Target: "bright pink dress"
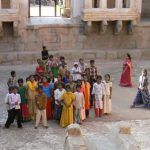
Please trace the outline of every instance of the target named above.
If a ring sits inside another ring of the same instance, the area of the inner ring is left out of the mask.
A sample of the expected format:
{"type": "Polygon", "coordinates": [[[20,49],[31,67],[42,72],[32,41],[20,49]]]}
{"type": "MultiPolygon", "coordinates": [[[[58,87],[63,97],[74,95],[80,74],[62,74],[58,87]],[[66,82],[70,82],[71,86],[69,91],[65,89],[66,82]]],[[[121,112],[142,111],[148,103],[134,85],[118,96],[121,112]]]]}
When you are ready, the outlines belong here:
{"type": "Polygon", "coordinates": [[[120,86],[127,87],[131,87],[132,85],[131,77],[132,63],[130,59],[126,59],[123,64],[123,70],[120,81],[120,86]]]}

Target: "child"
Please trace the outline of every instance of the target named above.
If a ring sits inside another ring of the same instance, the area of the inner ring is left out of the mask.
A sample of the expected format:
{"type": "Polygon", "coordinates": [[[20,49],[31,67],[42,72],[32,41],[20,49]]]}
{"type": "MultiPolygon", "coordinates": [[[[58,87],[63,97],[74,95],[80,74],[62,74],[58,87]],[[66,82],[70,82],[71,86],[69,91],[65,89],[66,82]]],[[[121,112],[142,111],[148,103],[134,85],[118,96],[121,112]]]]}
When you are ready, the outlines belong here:
{"type": "Polygon", "coordinates": [[[38,87],[38,83],[35,81],[33,74],[32,76],[31,74],[30,79],[27,83],[27,91],[28,99],[27,97],[28,100],[29,112],[31,116],[31,119],[34,120],[35,118],[35,102],[36,88],[38,87]]]}
{"type": "Polygon", "coordinates": [[[8,87],[12,87],[17,86],[17,82],[16,73],[15,71],[12,71],[10,72],[11,78],[9,78],[7,83],[8,87]]]}
{"type": "Polygon", "coordinates": [[[65,77],[67,69],[67,66],[64,64],[62,64],[59,68],[59,73],[62,77],[63,79],[65,77]]]}
{"type": "Polygon", "coordinates": [[[80,80],[81,80],[81,72],[80,67],[79,67],[77,62],[75,62],[73,67],[72,70],[73,81],[77,82],[75,81],[80,80]]]}
{"type": "Polygon", "coordinates": [[[16,87],[13,88],[13,93],[10,94],[9,103],[10,108],[9,113],[11,115],[9,115],[5,125],[5,128],[9,128],[11,124],[12,123],[13,123],[15,118],[17,118],[17,122],[18,128],[22,128],[22,126],[21,119],[22,119],[21,115],[21,111],[20,107],[21,99],[20,95],[16,92],[18,92],[18,88],[16,87]]]}
{"type": "Polygon", "coordinates": [[[42,78],[45,73],[45,68],[43,64],[41,59],[37,59],[38,67],[37,65],[35,73],[38,77],[38,81],[41,81],[42,78]]]}
{"type": "Polygon", "coordinates": [[[75,112],[74,117],[75,115],[74,119],[75,117],[75,123],[82,124],[82,119],[81,114],[82,108],[83,110],[85,106],[85,102],[83,93],[81,91],[81,86],[79,85],[77,85],[76,88],[77,91],[74,93],[75,97],[74,105],[75,107],[75,112]]]}
{"type": "Polygon", "coordinates": [[[47,63],[47,72],[50,72],[54,62],[54,61],[53,57],[54,59],[53,55],[50,55],[47,63]]]}
{"type": "Polygon", "coordinates": [[[102,77],[101,76],[97,76],[97,81],[98,82],[94,83],[92,93],[93,96],[94,94],[94,103],[95,117],[101,117],[103,114],[103,107],[104,93],[104,86],[102,82],[100,81],[102,81],[102,77]]]}
{"type": "Polygon", "coordinates": [[[64,93],[65,92],[66,92],[61,83],[58,85],[58,90],[57,88],[54,92],[55,102],[55,106],[54,117],[56,120],[60,120],[61,116],[62,108],[61,102],[61,98],[64,93]]]}
{"type": "Polygon", "coordinates": [[[75,98],[74,94],[70,91],[70,85],[66,85],[66,93],[65,91],[61,98],[63,100],[61,100],[63,104],[63,107],[61,117],[60,123],[61,127],[65,128],[66,127],[71,124],[73,124],[74,120],[73,122],[73,103],[75,98]]]}
{"type": "Polygon", "coordinates": [[[67,63],[65,61],[65,57],[64,56],[60,56],[59,68],[60,67],[63,65],[67,66],[67,63]]]}
{"type": "Polygon", "coordinates": [[[30,117],[27,104],[26,92],[26,88],[23,84],[23,79],[21,78],[19,79],[18,80],[18,86],[19,84],[18,93],[20,94],[21,98],[21,110],[22,118],[23,122],[31,120],[30,119],[30,117]]]}
{"type": "Polygon", "coordinates": [[[84,92],[83,92],[85,100],[85,107],[86,117],[89,117],[90,103],[90,92],[91,86],[89,82],[88,81],[87,76],[84,75],[83,77],[84,81],[82,84],[82,88],[84,92]]]}
{"type": "Polygon", "coordinates": [[[63,82],[66,84],[70,83],[69,82],[70,75],[70,71],[66,70],[65,75],[64,79],[63,77],[63,82]]]}
{"type": "Polygon", "coordinates": [[[59,72],[59,68],[57,62],[54,62],[52,67],[51,70],[54,75],[54,78],[58,78],[59,72]]]}
{"type": "Polygon", "coordinates": [[[10,99],[9,101],[10,97],[10,96],[13,91],[13,87],[9,87],[8,91],[9,91],[6,95],[5,100],[6,108],[8,113],[8,117],[9,119],[11,114],[10,113],[10,107],[9,103],[10,99]]]}
{"type": "MultiPolygon", "coordinates": [[[[96,81],[97,77],[97,67],[95,65],[95,60],[90,60],[90,80],[91,88],[91,92],[92,94],[93,85],[96,81]]],[[[91,102],[90,103],[92,108],[93,104],[93,98],[91,94],[91,102]]]]}
{"type": "Polygon", "coordinates": [[[71,75],[69,78],[69,83],[71,90],[72,93],[74,93],[76,85],[77,84],[73,82],[73,77],[71,75]]]}
{"type": "Polygon", "coordinates": [[[42,88],[43,86],[43,93],[46,94],[47,98],[47,102],[46,109],[47,119],[49,119],[47,120],[52,119],[52,113],[53,115],[52,108],[52,97],[51,96],[53,95],[51,95],[53,88],[53,84],[48,82],[48,79],[45,77],[43,77],[42,88]]]}
{"type": "Polygon", "coordinates": [[[43,46],[43,50],[41,52],[42,60],[44,61],[48,59],[49,54],[48,53],[48,49],[47,51],[46,46],[43,46]]]}
{"type": "Polygon", "coordinates": [[[79,60],[79,66],[82,73],[83,74],[87,65],[85,64],[83,59],[81,57],[79,60]]]}
{"type": "Polygon", "coordinates": [[[46,128],[48,128],[47,120],[46,111],[47,100],[47,96],[43,93],[43,87],[41,86],[39,86],[37,90],[38,92],[38,93],[35,97],[36,112],[36,120],[35,129],[37,129],[39,125],[41,118],[42,116],[43,126],[46,128]]]}
{"type": "Polygon", "coordinates": [[[110,76],[111,75],[107,74],[104,76],[105,80],[103,83],[104,83],[105,92],[104,107],[104,114],[110,114],[111,112],[111,108],[112,108],[111,104],[112,92],[112,82],[110,80],[110,76]]]}

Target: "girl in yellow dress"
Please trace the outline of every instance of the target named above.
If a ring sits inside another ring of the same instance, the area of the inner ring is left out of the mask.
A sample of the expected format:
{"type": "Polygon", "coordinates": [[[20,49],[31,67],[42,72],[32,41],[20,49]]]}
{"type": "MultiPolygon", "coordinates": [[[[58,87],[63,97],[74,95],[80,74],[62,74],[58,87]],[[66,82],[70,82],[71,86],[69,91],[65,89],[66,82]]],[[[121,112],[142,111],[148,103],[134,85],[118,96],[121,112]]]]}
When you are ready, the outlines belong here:
{"type": "Polygon", "coordinates": [[[31,119],[34,120],[35,118],[36,111],[35,108],[36,110],[35,105],[35,95],[37,94],[36,91],[36,90],[38,86],[38,84],[35,80],[33,75],[31,75],[29,81],[27,81],[27,96],[28,102],[29,112],[31,116],[31,119]]]}
{"type": "Polygon", "coordinates": [[[66,85],[66,92],[63,94],[61,99],[62,99],[63,106],[61,118],[60,123],[61,127],[65,128],[66,127],[71,124],[73,124],[74,120],[73,115],[73,104],[75,97],[75,95],[71,92],[70,85],[66,85]]]}

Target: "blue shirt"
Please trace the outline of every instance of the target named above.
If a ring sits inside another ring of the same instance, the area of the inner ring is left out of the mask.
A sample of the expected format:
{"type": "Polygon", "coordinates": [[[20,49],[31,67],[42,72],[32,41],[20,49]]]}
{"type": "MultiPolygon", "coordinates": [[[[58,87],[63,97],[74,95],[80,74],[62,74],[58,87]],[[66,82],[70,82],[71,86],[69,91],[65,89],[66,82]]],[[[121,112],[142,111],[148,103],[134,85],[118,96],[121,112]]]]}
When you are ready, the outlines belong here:
{"type": "Polygon", "coordinates": [[[53,88],[53,84],[50,83],[48,86],[43,86],[43,93],[46,94],[47,97],[50,97],[51,95],[51,91],[53,88]]]}

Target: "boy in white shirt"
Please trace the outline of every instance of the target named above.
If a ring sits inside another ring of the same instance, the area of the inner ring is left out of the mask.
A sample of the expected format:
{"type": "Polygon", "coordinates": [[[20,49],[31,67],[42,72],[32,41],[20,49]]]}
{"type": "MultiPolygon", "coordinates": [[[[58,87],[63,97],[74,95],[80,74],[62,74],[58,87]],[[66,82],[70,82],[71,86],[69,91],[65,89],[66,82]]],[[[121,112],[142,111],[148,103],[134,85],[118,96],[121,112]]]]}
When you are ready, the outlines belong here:
{"type": "Polygon", "coordinates": [[[13,87],[13,91],[10,95],[9,100],[9,109],[10,109],[9,111],[10,115],[9,115],[5,125],[5,128],[9,128],[12,122],[13,123],[16,116],[17,118],[17,122],[18,128],[22,128],[22,124],[21,122],[22,118],[21,115],[21,111],[20,107],[21,99],[20,95],[16,92],[18,92],[18,87],[13,87]]]}
{"type": "Polygon", "coordinates": [[[62,107],[61,102],[61,98],[64,93],[66,90],[64,89],[62,84],[60,83],[58,86],[58,87],[59,88],[54,91],[55,103],[54,119],[58,120],[59,121],[61,117],[62,107]]]}
{"type": "Polygon", "coordinates": [[[74,105],[75,107],[75,111],[74,116],[75,114],[74,120],[75,118],[75,123],[82,124],[81,110],[85,107],[85,101],[83,93],[81,91],[81,86],[79,85],[77,85],[76,88],[77,91],[74,93],[75,97],[74,105]]]}

